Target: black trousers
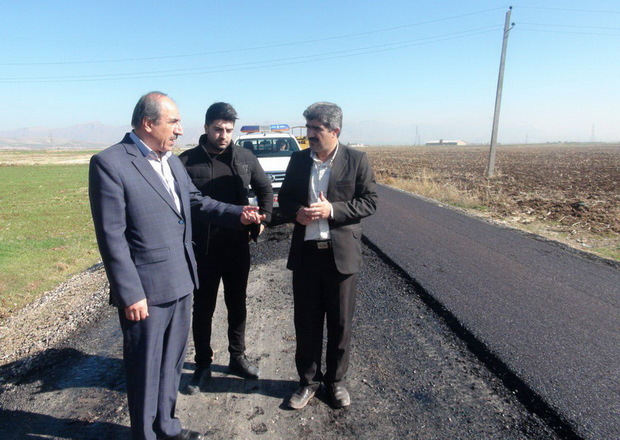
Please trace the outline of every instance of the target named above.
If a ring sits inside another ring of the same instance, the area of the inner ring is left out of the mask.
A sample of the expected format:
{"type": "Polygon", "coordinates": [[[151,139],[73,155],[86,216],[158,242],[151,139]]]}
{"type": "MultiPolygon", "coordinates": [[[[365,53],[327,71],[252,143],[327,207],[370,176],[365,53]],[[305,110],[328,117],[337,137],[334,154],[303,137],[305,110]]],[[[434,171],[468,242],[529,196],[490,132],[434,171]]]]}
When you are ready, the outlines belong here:
{"type": "Polygon", "coordinates": [[[128,403],[131,427],[131,439],[136,440],[153,440],[177,435],[181,430],[181,423],[175,416],[175,409],[189,331],[191,308],[191,293],[178,300],[160,305],[148,305],[149,317],[141,321],[130,321],[126,319],[124,309],[119,308],[119,317],[124,339],[123,346],[123,353],[126,376],[128,403]]]}
{"type": "Polygon", "coordinates": [[[323,382],[327,384],[344,381],[349,364],[351,331],[358,274],[340,274],[336,268],[332,249],[313,249],[306,246],[303,254],[301,267],[293,272],[294,320],[297,342],[295,360],[301,386],[313,385],[323,382]],[[323,330],[326,321],[327,341],[325,374],[321,369],[321,364],[323,341],[323,330]]]}
{"type": "Polygon", "coordinates": [[[199,279],[199,288],[194,294],[194,300],[192,330],[196,353],[195,362],[198,367],[206,367],[210,365],[213,359],[213,351],[211,346],[212,320],[216,305],[219,286],[222,280],[224,287],[224,297],[228,314],[228,352],[234,357],[245,354],[246,303],[246,291],[250,266],[250,253],[248,241],[220,242],[211,241],[207,254],[196,252],[197,267],[199,279]]]}

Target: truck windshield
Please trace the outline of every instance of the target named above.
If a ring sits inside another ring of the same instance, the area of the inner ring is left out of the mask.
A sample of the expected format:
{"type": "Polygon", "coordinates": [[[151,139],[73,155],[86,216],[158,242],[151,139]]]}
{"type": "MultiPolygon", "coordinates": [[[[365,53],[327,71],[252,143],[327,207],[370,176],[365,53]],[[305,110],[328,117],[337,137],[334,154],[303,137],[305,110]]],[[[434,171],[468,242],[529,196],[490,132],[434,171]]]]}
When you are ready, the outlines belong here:
{"type": "Polygon", "coordinates": [[[251,151],[258,157],[284,157],[291,156],[293,152],[300,150],[293,140],[284,138],[258,138],[254,139],[239,139],[236,144],[251,151]]]}

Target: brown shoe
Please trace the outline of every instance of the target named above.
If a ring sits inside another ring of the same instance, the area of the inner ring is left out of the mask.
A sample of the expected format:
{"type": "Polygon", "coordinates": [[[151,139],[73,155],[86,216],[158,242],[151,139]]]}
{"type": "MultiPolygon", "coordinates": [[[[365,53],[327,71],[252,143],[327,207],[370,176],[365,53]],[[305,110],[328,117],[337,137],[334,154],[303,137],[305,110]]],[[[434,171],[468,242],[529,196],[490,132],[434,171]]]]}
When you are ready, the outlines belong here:
{"type": "Polygon", "coordinates": [[[304,408],[308,403],[311,398],[315,396],[318,386],[314,385],[307,386],[301,387],[292,394],[287,405],[291,408],[297,410],[304,408]]]}
{"type": "Polygon", "coordinates": [[[350,405],[351,401],[349,393],[345,387],[341,385],[335,384],[330,384],[326,386],[327,390],[327,393],[329,396],[334,407],[337,408],[341,408],[346,407],[350,405]]]}

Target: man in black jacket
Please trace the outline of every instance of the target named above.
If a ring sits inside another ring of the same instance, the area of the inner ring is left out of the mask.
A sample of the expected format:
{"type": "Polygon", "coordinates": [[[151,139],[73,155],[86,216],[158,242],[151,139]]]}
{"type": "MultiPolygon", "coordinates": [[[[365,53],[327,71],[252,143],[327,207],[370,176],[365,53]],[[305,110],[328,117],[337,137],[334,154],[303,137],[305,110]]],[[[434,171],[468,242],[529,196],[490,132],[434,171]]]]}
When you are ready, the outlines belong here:
{"type": "MultiPolygon", "coordinates": [[[[224,286],[224,297],[228,312],[228,334],[230,359],[229,368],[231,372],[246,378],[257,379],[260,374],[260,370],[249,362],[245,354],[246,300],[246,290],[250,265],[249,238],[256,239],[266,225],[261,224],[242,231],[218,226],[194,219],[193,239],[199,278],[199,288],[195,291],[192,329],[196,353],[195,358],[196,368],[186,392],[196,394],[211,376],[211,364],[214,358],[211,343],[212,318],[215,309],[220,279],[224,286]]],[[[270,182],[254,154],[249,150],[233,145],[232,136],[237,113],[229,103],[218,102],[210,106],[205,117],[205,133],[200,138],[198,146],[184,152],[179,156],[194,184],[203,194],[222,202],[247,205],[250,185],[256,195],[261,214],[266,214],[265,223],[270,221],[273,203],[273,190],[270,182]]]]}

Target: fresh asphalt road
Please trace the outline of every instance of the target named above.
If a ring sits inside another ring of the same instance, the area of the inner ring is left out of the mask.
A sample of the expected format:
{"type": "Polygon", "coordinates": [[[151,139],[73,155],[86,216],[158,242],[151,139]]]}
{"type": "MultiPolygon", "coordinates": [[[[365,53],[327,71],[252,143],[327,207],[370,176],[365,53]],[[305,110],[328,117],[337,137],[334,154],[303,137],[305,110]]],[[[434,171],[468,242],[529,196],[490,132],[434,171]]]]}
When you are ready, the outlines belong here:
{"type": "Polygon", "coordinates": [[[366,238],[413,279],[435,301],[445,308],[448,317],[457,321],[465,333],[483,345],[483,350],[502,364],[532,396],[567,425],[571,436],[593,439],[620,439],[620,270],[617,265],[585,255],[561,245],[514,230],[492,224],[400,191],[379,186],[379,209],[375,215],[363,221],[366,238]]]}

